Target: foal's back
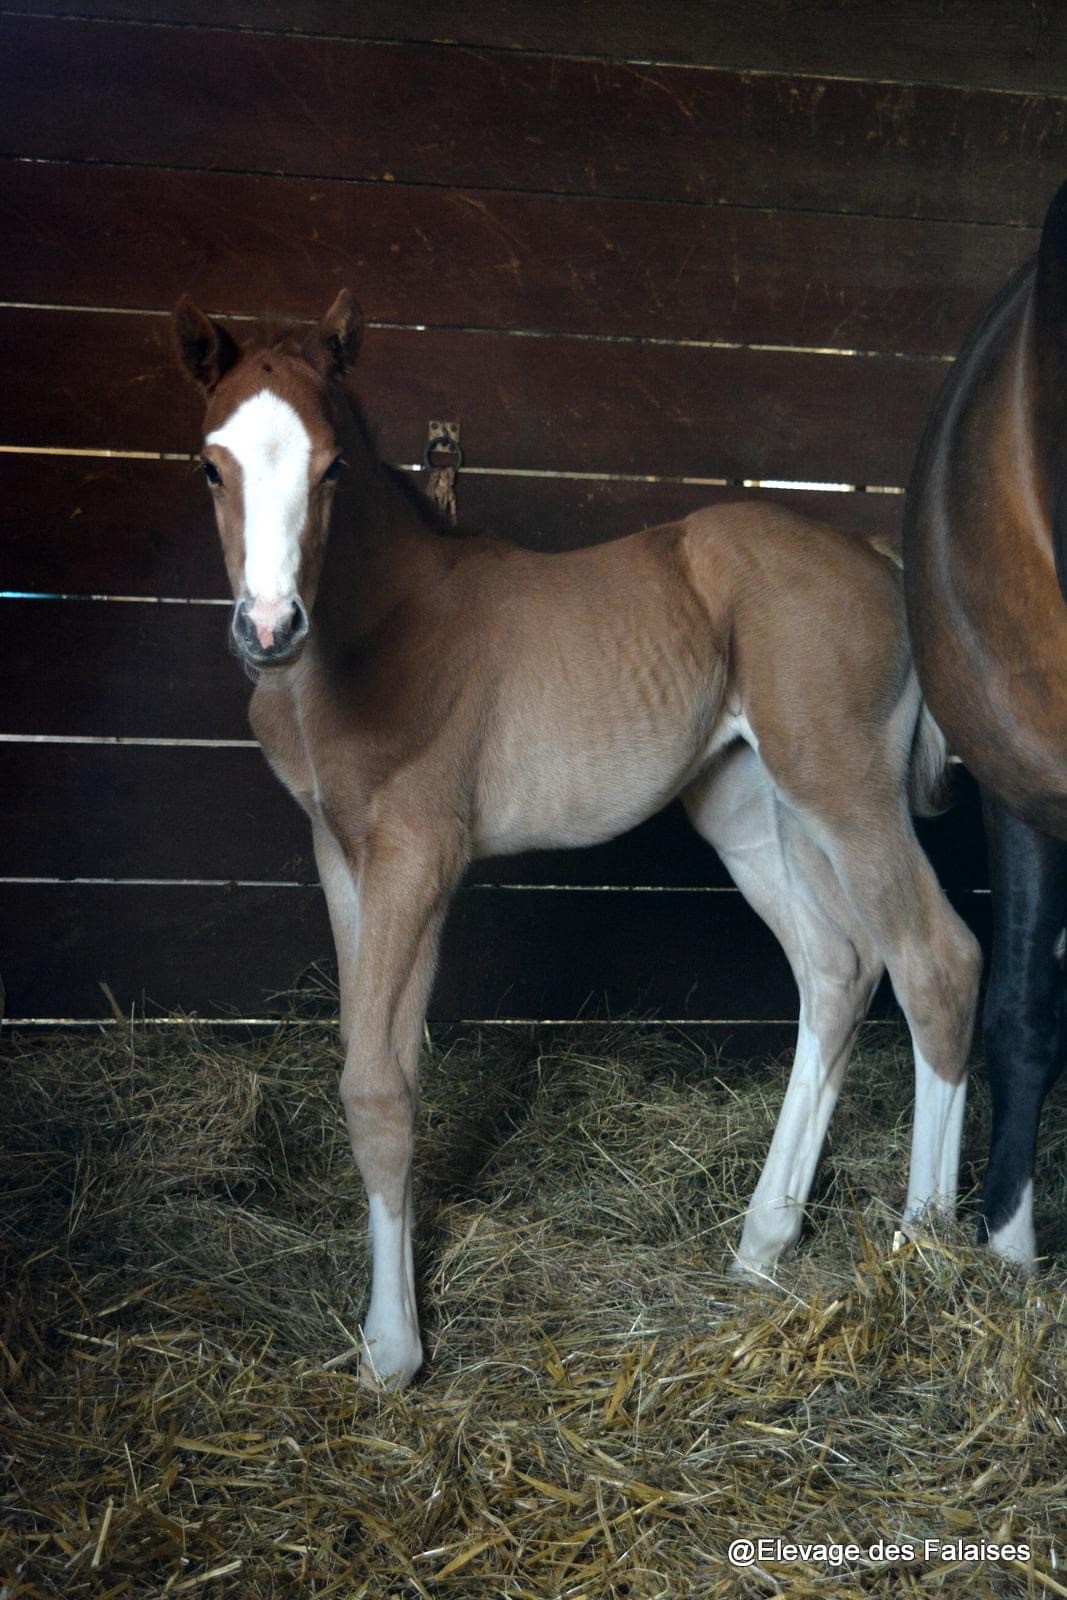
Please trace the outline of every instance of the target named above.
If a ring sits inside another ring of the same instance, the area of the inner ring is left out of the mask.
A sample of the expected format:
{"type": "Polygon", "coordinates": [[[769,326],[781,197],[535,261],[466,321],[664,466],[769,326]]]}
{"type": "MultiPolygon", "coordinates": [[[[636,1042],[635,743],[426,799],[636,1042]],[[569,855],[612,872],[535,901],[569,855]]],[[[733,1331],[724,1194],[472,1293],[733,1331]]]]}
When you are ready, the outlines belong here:
{"type": "Polygon", "coordinates": [[[783,508],[741,503],[717,506],[607,544],[551,556],[479,540],[457,570],[457,593],[483,643],[478,670],[490,710],[478,853],[592,842],[622,831],[671,800],[735,738],[746,737],[821,808],[821,795],[839,787],[842,763],[865,770],[909,678],[899,579],[895,567],[865,541],[811,522],[783,508]]]}

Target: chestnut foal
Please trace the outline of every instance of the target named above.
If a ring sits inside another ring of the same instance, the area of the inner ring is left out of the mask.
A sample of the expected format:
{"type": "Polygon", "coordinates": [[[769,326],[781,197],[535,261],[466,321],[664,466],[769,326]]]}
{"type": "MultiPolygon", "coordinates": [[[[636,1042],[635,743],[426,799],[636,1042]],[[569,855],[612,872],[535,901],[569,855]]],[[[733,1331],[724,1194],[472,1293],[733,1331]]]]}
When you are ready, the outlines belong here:
{"type": "Polygon", "coordinates": [[[362,315],[343,293],[316,329],[237,343],[184,298],[174,314],[180,358],[207,398],[203,458],[234,595],[233,647],[258,675],[250,721],[273,769],[308,813],[337,950],[346,1059],[340,1089],[356,1161],[367,1187],[374,1278],[363,1331],[366,1381],[401,1386],[422,1363],[413,1272],[411,1166],[418,1052],[442,923],[453,891],[472,857],[595,843],[627,831],[680,794],[693,824],[719,853],[741,891],[782,942],[801,994],[797,1056],[768,1158],[745,1218],[734,1269],[766,1275],[794,1241],[856,1030],[887,967],[914,1039],[916,1106],[906,1218],[954,1203],[969,1044],[979,966],[976,942],[948,905],[911,828],[908,801],[921,810],[942,777],[945,745],[922,704],[907,649],[897,568],[868,544],[762,503],[716,507],[606,545],[546,556],[482,535],[447,538],[398,473],[378,461],[346,382],[358,351],[362,315]],[[339,474],[347,483],[331,518],[339,474]]]}

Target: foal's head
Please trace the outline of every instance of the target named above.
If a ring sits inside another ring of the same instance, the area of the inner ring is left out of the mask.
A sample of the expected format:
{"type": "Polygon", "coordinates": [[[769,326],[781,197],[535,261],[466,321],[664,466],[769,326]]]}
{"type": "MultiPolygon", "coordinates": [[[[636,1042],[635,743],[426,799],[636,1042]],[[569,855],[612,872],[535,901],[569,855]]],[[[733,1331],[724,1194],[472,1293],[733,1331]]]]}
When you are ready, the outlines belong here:
{"type": "Polygon", "coordinates": [[[208,319],[186,295],[175,309],[174,326],[181,363],[203,392],[206,404],[202,466],[211,492],[235,603],[230,633],[239,655],[256,667],[284,666],[297,658],[305,640],[319,576],[336,481],[341,467],[342,431],[347,414],[342,381],[356,358],[362,326],[362,313],[344,290],[316,329],[306,336],[293,332],[240,347],[222,327],[208,319]]]}

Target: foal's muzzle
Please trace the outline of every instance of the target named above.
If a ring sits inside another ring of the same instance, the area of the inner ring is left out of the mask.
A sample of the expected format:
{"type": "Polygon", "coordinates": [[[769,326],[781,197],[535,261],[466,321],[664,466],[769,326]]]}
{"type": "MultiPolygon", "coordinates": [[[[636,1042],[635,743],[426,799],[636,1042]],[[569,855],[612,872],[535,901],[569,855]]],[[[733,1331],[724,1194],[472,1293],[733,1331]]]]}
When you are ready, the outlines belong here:
{"type": "Polygon", "coordinates": [[[250,664],[260,667],[282,666],[296,658],[307,636],[309,623],[306,609],[298,596],[289,601],[276,604],[240,599],[235,604],[231,620],[231,637],[237,653],[250,664]]]}

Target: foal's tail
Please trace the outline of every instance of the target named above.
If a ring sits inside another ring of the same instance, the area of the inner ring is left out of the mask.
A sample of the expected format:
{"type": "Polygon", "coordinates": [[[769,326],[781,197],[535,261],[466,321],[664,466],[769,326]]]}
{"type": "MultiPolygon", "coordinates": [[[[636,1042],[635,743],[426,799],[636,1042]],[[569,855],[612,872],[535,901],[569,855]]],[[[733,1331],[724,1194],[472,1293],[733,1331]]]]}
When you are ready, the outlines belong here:
{"type": "Polygon", "coordinates": [[[908,780],[909,807],[914,816],[933,816],[945,811],[951,803],[950,758],[946,739],[923,699],[913,735],[908,780]]]}
{"type": "MultiPolygon", "coordinates": [[[[923,698],[913,732],[908,778],[908,796],[909,808],[913,816],[932,816],[940,814],[950,807],[953,798],[950,771],[950,757],[946,740],[923,698]]],[[[867,543],[895,567],[899,576],[904,568],[899,542],[885,539],[878,535],[867,535],[867,543]]]]}

